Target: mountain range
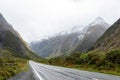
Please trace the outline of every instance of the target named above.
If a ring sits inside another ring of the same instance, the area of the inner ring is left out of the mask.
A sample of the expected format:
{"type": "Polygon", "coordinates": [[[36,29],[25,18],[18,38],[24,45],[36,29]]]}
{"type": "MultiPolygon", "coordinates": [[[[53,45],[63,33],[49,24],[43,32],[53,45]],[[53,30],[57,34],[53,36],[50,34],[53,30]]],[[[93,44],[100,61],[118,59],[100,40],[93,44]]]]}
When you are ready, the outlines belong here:
{"type": "Polygon", "coordinates": [[[43,57],[53,57],[61,55],[70,55],[68,54],[75,51],[78,52],[76,51],[84,52],[88,51],[89,48],[96,42],[99,37],[101,37],[106,30],[110,25],[101,18],[99,17],[94,20],[96,21],[94,21],[88,25],[83,28],[82,26],[78,26],[74,27],[70,30],[68,31],[69,32],[65,31],[61,33],[56,34],[56,35],[51,37],[47,39],[43,39],[42,41],[34,42],[31,43],[31,47],[34,52],[43,57]]]}

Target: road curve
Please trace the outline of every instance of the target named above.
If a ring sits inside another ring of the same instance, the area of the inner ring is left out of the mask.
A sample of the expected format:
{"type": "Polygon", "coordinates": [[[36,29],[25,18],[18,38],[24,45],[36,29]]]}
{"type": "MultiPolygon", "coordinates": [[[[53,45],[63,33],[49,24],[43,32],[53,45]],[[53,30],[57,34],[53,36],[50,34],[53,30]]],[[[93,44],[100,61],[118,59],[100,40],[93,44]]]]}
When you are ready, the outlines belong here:
{"type": "Polygon", "coordinates": [[[111,75],[105,74],[94,72],[85,71],[72,69],[60,67],[47,65],[38,63],[33,61],[29,61],[30,67],[32,72],[34,76],[34,80],[120,80],[120,76],[111,75]]]}

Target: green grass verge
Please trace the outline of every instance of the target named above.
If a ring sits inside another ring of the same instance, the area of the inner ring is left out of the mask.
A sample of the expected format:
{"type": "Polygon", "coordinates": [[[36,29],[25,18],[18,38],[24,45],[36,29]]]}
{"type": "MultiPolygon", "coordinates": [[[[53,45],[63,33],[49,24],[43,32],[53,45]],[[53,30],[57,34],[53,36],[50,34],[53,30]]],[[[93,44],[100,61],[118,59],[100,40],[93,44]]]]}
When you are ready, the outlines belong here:
{"type": "Polygon", "coordinates": [[[27,61],[29,60],[25,59],[16,57],[12,56],[12,55],[9,51],[5,50],[0,50],[1,55],[0,53],[1,57],[0,55],[0,80],[5,80],[23,71],[24,71],[28,70],[28,66],[27,61]]]}

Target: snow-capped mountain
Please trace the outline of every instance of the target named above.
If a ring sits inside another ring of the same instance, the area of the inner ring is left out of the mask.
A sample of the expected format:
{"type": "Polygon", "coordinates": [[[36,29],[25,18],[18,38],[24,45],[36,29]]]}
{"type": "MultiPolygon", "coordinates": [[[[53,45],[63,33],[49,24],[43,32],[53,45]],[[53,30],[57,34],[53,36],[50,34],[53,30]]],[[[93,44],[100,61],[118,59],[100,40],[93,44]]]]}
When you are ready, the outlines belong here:
{"type": "Polygon", "coordinates": [[[45,57],[52,56],[56,56],[69,53],[75,51],[79,51],[86,52],[96,41],[106,30],[109,26],[103,19],[99,17],[100,18],[96,18],[95,21],[94,21],[88,25],[86,26],[76,26],[71,29],[67,31],[59,32],[61,33],[56,34],[48,39],[46,39],[42,41],[34,43],[32,41],[31,46],[31,47],[33,50],[34,51],[41,56],[45,57]]]}
{"type": "Polygon", "coordinates": [[[89,25],[89,26],[93,26],[97,24],[100,24],[106,26],[104,27],[108,27],[108,23],[106,23],[106,22],[103,18],[99,17],[97,18],[90,24],[89,25]]]}
{"type": "Polygon", "coordinates": [[[85,52],[95,43],[97,39],[101,37],[105,31],[109,28],[110,25],[106,22],[105,21],[105,20],[99,17],[97,18],[91,23],[84,28],[82,34],[80,35],[79,36],[80,43],[79,44],[76,48],[75,51],[80,51],[85,52]]]}

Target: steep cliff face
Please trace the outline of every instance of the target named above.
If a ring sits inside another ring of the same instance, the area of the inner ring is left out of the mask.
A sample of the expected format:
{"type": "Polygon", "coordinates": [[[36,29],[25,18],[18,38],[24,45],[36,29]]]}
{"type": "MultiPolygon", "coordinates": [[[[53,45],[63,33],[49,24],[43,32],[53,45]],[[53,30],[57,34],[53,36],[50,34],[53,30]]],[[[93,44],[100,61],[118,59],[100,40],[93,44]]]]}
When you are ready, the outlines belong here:
{"type": "Polygon", "coordinates": [[[120,49],[120,19],[117,21],[108,29],[107,30],[102,36],[103,37],[100,37],[98,41],[95,43],[91,49],[91,50],[96,49],[103,51],[107,51],[116,49],[120,49]]]}
{"type": "Polygon", "coordinates": [[[11,25],[6,21],[2,15],[1,13],[0,16],[0,49],[8,50],[9,51],[13,53],[12,55],[14,55],[20,57],[25,57],[30,58],[31,57],[32,58],[33,53],[31,53],[31,51],[29,49],[28,45],[27,45],[25,41],[24,43],[24,41],[18,33],[18,32],[13,29],[12,25],[11,25]]]}

